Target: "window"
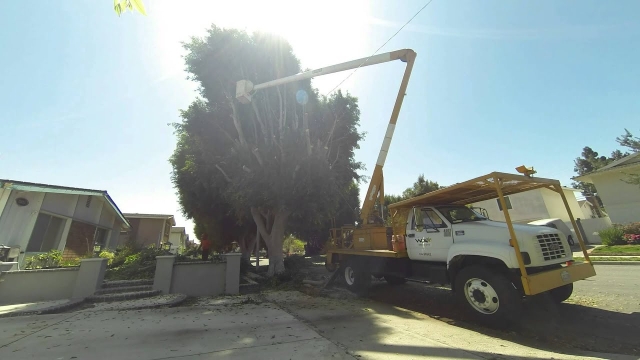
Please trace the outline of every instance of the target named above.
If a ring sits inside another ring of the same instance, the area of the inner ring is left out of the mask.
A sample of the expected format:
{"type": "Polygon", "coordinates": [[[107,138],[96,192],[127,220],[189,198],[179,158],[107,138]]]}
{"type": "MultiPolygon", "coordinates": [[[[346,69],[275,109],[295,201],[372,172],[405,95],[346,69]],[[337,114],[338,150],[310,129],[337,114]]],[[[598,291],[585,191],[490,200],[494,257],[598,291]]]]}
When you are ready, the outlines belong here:
{"type": "Polygon", "coordinates": [[[95,243],[93,244],[98,245],[102,248],[104,248],[106,245],[108,230],[103,228],[97,228],[96,231],[94,239],[95,243]]]}
{"type": "MultiPolygon", "coordinates": [[[[512,207],[509,196],[504,196],[505,204],[506,202],[507,208],[508,210],[512,209],[512,207]]],[[[496,199],[498,206],[499,210],[502,211],[502,206],[500,202],[500,199],[496,199]]]]}
{"type": "Polygon", "coordinates": [[[423,217],[424,221],[425,227],[440,228],[446,228],[447,226],[437,213],[434,210],[430,209],[424,209],[423,212],[427,215],[423,217]]]}
{"type": "Polygon", "coordinates": [[[414,215],[412,223],[412,229],[416,230],[416,224],[423,224],[424,228],[434,229],[435,228],[446,228],[447,226],[439,215],[432,209],[428,208],[419,210],[417,208],[413,210],[415,215],[414,215]]]}
{"type": "Polygon", "coordinates": [[[26,250],[28,252],[47,252],[58,248],[66,220],[62,218],[57,217],[42,213],[39,213],[26,250]]]}

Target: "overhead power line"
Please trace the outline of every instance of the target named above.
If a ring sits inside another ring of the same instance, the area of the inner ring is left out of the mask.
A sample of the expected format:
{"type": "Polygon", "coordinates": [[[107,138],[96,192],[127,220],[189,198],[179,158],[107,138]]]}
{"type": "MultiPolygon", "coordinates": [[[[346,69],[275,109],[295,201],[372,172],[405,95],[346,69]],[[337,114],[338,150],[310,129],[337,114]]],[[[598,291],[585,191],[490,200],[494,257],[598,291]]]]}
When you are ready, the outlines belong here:
{"type": "Polygon", "coordinates": [[[324,96],[328,96],[330,94],[338,88],[347,80],[361,67],[368,62],[369,59],[374,56],[385,46],[397,35],[415,18],[427,7],[431,4],[433,0],[430,0],[421,8],[406,22],[388,39],[372,54],[368,57],[355,69],[349,74],[339,83],[331,90],[324,96]]]}

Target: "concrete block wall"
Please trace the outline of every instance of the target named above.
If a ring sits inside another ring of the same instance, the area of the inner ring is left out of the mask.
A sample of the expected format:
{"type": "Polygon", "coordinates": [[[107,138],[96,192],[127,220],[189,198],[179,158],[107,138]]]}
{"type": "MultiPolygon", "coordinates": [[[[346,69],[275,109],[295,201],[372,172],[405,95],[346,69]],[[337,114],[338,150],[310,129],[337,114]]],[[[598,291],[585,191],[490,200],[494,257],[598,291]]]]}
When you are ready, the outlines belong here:
{"type": "Polygon", "coordinates": [[[92,258],[82,260],[80,267],[13,271],[4,272],[0,273],[0,305],[11,304],[30,303],[42,301],[82,298],[93,294],[101,285],[104,278],[107,259],[92,258]]]}
{"type": "Polygon", "coordinates": [[[217,263],[209,261],[187,262],[175,262],[175,256],[158,256],[157,258],[153,289],[156,290],[161,290],[163,294],[177,293],[192,296],[214,296],[224,294],[230,295],[239,293],[240,271],[240,258],[241,254],[237,253],[224,254],[225,261],[217,263]]]}

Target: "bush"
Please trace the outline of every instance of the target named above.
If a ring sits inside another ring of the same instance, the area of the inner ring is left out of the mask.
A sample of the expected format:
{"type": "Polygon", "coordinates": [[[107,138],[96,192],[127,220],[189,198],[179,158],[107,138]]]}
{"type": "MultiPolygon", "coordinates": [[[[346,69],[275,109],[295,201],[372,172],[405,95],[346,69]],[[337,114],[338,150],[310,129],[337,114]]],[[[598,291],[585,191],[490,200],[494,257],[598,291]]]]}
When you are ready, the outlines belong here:
{"type": "Polygon", "coordinates": [[[76,258],[74,259],[63,260],[60,262],[60,266],[63,267],[70,267],[79,266],[81,261],[81,258],[76,258]]]}
{"type": "Polygon", "coordinates": [[[32,256],[26,259],[25,264],[25,269],[32,269],[53,268],[60,267],[60,263],[62,262],[62,252],[58,250],[52,250],[47,253],[40,254],[32,256]]]}
{"type": "Polygon", "coordinates": [[[640,222],[634,222],[621,226],[621,228],[625,234],[636,235],[640,235],[640,222]]]}
{"type": "Polygon", "coordinates": [[[128,256],[126,258],[123,265],[130,265],[132,264],[141,262],[141,255],[140,253],[136,253],[128,256]]]}
{"type": "Polygon", "coordinates": [[[599,231],[599,235],[602,241],[602,244],[607,246],[620,245],[626,245],[627,243],[624,237],[625,233],[621,226],[615,225],[615,226],[599,231]]]}
{"type": "Polygon", "coordinates": [[[115,257],[115,253],[108,250],[104,250],[100,252],[99,256],[100,258],[104,258],[108,260],[107,263],[108,266],[112,264],[115,257]]]}

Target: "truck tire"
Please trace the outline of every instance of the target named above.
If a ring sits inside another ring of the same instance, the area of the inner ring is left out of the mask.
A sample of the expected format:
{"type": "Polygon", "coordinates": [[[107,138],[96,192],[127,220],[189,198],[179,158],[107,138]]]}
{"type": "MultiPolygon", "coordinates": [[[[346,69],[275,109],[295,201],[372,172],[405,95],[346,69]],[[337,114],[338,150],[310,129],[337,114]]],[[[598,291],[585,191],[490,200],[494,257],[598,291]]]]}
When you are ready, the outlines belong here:
{"type": "Polygon", "coordinates": [[[552,289],[548,291],[548,293],[551,299],[556,303],[561,303],[568,299],[572,294],[573,290],[573,283],[570,283],[557,288],[552,289]]]}
{"type": "Polygon", "coordinates": [[[401,277],[389,275],[385,275],[384,278],[389,285],[400,285],[406,283],[406,279],[401,277]]]}
{"type": "Polygon", "coordinates": [[[498,328],[504,328],[518,323],[522,312],[522,298],[519,292],[513,284],[505,275],[480,266],[470,266],[462,269],[457,275],[455,281],[456,296],[459,302],[471,317],[487,326],[498,328]]]}
{"type": "Polygon", "coordinates": [[[349,259],[341,268],[343,278],[347,288],[351,291],[357,294],[362,295],[366,294],[371,284],[371,273],[369,268],[367,262],[363,260],[359,261],[355,259],[349,259]]]}

